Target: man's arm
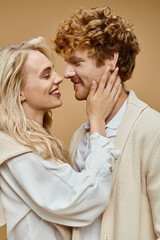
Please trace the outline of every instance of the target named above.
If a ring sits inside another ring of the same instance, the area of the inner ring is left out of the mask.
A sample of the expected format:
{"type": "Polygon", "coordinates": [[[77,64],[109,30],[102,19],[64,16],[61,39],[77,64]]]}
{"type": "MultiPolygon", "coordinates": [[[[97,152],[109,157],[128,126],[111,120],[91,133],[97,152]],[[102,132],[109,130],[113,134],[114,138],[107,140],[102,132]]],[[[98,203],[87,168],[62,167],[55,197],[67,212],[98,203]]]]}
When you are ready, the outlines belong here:
{"type": "MultiPolygon", "coordinates": [[[[155,146],[151,155],[151,159],[152,158],[148,167],[147,184],[147,190],[150,202],[153,219],[154,229],[157,236],[157,239],[160,239],[160,136],[159,136],[156,142],[155,146]]],[[[152,139],[151,140],[152,142],[152,139]]]]}

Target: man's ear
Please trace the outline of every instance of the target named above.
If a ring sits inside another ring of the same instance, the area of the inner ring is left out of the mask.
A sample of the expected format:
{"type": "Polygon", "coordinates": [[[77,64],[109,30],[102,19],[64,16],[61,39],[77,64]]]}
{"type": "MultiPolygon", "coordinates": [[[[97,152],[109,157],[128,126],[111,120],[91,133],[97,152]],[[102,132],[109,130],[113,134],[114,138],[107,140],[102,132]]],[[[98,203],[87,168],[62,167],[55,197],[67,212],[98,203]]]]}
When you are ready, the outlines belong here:
{"type": "Polygon", "coordinates": [[[21,103],[25,101],[26,100],[25,95],[23,89],[20,93],[20,99],[21,103]]]}
{"type": "Polygon", "coordinates": [[[118,62],[119,53],[118,52],[114,52],[112,56],[111,56],[106,60],[106,64],[109,65],[112,71],[116,68],[117,60],[118,62]]]}

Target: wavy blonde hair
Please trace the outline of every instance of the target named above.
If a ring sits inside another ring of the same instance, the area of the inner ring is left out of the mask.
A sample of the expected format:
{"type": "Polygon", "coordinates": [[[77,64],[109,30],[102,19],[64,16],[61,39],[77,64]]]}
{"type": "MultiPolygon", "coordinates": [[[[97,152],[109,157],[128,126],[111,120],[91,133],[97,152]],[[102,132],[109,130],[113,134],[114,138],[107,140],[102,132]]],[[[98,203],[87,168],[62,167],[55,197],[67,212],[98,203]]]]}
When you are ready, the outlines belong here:
{"type": "Polygon", "coordinates": [[[134,32],[133,26],[127,21],[120,16],[114,15],[108,7],[104,7],[100,8],[93,8],[89,10],[82,8],[76,10],[72,17],[67,19],[59,25],[57,33],[55,38],[53,41],[55,45],[55,49],[57,53],[63,56],[67,56],[74,50],[79,49],[83,50],[87,50],[89,55],[90,56],[95,58],[98,66],[104,64],[104,60],[112,56],[114,52],[119,52],[119,57],[117,63],[118,68],[119,66],[119,74],[123,82],[124,82],[130,78],[134,69],[135,65],[135,59],[140,50],[138,42],[134,32]]]}
{"type": "Polygon", "coordinates": [[[61,161],[70,163],[69,153],[62,143],[54,136],[51,133],[52,115],[51,111],[46,112],[44,118],[44,123],[43,127],[34,121],[27,118],[21,104],[20,97],[20,92],[24,85],[25,81],[24,66],[30,50],[34,50],[39,51],[52,61],[53,57],[51,49],[46,45],[44,38],[38,37],[30,41],[21,43],[16,45],[9,45],[5,46],[0,49],[0,130],[4,131],[21,143],[33,149],[33,151],[37,152],[42,158],[47,159],[51,158],[60,159],[61,161]]]}

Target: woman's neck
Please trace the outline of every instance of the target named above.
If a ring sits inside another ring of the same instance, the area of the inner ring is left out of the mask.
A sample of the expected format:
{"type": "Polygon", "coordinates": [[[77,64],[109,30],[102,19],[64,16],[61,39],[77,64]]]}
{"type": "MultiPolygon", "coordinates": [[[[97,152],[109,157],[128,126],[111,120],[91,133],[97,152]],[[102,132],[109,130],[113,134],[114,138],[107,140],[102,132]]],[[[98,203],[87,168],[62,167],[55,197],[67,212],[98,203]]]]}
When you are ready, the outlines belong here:
{"type": "Polygon", "coordinates": [[[44,111],[36,111],[31,108],[30,108],[24,104],[23,107],[25,113],[28,119],[32,120],[36,122],[43,127],[44,113],[45,115],[44,111]]]}

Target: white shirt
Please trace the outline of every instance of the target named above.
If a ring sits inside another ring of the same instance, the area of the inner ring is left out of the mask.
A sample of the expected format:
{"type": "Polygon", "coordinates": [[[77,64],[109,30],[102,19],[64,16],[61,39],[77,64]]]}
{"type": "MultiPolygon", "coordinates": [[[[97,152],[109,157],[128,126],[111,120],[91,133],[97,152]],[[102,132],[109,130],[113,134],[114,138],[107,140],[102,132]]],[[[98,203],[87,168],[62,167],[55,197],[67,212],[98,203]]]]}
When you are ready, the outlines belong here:
{"type": "MultiPolygon", "coordinates": [[[[85,160],[87,157],[89,153],[89,147],[88,149],[89,143],[89,138],[90,134],[89,130],[90,128],[88,119],[85,124],[85,127],[88,131],[83,137],[78,146],[76,158],[75,160],[78,167],[81,172],[85,167],[85,160]]],[[[127,104],[127,98],[126,100],[120,109],[114,117],[106,126],[106,135],[108,139],[110,139],[111,142],[114,143],[118,130],[119,127],[122,121],[124,114],[126,110],[127,104]]],[[[100,238],[101,225],[102,215],[100,215],[93,223],[88,226],[84,227],[82,227],[82,240],[99,240],[100,238]]]]}
{"type": "Polygon", "coordinates": [[[113,146],[107,138],[95,133],[89,137],[89,143],[88,148],[89,154],[85,160],[85,169],[81,172],[76,172],[66,163],[62,164],[52,159],[48,160],[44,160],[35,153],[28,153],[18,156],[3,163],[0,170],[1,194],[7,221],[7,240],[61,240],[63,239],[61,235],[54,226],[54,223],[70,226],[85,226],[90,224],[98,215],[102,213],[109,201],[111,188],[111,179],[110,168],[113,167],[114,158],[118,157],[118,151],[113,150],[113,146]]]}

